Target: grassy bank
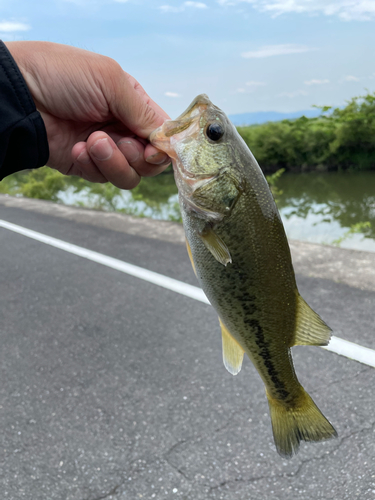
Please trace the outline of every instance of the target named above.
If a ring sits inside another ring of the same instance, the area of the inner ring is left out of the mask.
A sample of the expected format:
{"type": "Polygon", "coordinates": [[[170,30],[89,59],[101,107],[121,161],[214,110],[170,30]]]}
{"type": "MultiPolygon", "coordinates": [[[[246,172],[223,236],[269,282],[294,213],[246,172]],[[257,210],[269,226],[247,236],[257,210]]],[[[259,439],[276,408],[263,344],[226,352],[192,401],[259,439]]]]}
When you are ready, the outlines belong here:
{"type": "Polygon", "coordinates": [[[153,178],[143,178],[140,184],[131,191],[123,191],[109,183],[103,184],[95,184],[73,176],[65,176],[54,170],[47,167],[37,169],[18,172],[3,179],[0,183],[0,193],[65,203],[68,198],[72,204],[100,210],[120,212],[140,217],[148,217],[151,211],[154,218],[166,218],[179,221],[180,217],[178,202],[176,198],[177,191],[170,166],[167,172],[153,178]],[[168,203],[168,213],[165,215],[165,207],[168,203]]]}
{"type": "Polygon", "coordinates": [[[375,93],[364,96],[352,98],[344,108],[323,107],[321,116],[317,118],[310,118],[302,117],[296,120],[286,120],[245,127],[238,127],[239,132],[251,150],[264,172],[274,172],[281,168],[291,172],[308,171],[362,170],[375,169],[375,93]]]}

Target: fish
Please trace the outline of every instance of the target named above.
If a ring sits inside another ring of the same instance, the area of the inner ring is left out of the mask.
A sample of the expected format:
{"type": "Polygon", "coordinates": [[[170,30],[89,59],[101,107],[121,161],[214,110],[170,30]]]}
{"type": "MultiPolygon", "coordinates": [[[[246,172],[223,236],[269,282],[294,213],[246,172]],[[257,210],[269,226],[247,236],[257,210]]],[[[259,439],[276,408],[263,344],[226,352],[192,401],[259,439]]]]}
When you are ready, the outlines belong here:
{"type": "Polygon", "coordinates": [[[241,370],[244,353],[250,358],[264,383],[269,406],[273,435],[277,452],[284,457],[291,457],[298,452],[301,441],[322,441],[337,436],[337,432],[299,382],[294,369],[291,348],[297,345],[327,346],[331,337],[331,329],[300,295],[297,286],[288,242],[281,219],[269,186],[254,156],[224,112],[212,103],[206,94],[201,94],[195,98],[187,109],[176,120],[167,120],[149,136],[152,145],[168,154],[172,161],[188,252],[194,271],[201,287],[218,314],[221,329],[224,366],[234,376],[241,370]]]}

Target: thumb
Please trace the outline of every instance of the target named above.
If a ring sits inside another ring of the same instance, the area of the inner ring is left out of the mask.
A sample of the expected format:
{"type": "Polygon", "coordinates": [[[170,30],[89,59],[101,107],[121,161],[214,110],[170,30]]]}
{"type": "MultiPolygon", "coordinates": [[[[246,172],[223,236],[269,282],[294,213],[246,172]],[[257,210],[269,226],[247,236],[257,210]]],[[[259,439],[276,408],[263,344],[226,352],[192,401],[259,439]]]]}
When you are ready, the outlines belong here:
{"type": "Polygon", "coordinates": [[[169,117],[166,112],[151,99],[135,78],[123,71],[123,78],[121,82],[120,87],[114,94],[115,101],[112,104],[111,108],[116,117],[128,127],[133,133],[142,138],[147,138],[151,132],[160,126],[169,117]]]}

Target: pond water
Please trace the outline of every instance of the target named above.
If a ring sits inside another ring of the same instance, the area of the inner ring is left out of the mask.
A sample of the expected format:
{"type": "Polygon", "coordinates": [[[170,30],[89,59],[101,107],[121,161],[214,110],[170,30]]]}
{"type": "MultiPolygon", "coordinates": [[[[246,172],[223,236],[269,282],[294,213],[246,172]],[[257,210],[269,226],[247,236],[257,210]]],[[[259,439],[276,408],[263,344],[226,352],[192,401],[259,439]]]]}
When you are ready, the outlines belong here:
{"type": "MultiPolygon", "coordinates": [[[[343,247],[375,252],[375,172],[335,172],[333,173],[316,173],[282,174],[277,183],[278,193],[277,202],[288,237],[294,239],[326,244],[333,244],[343,247]]],[[[112,208],[135,215],[167,220],[179,220],[177,191],[172,174],[165,174],[152,179],[143,179],[141,185],[133,192],[123,192],[111,201],[112,208]]],[[[60,201],[67,204],[94,206],[100,205],[97,195],[84,191],[74,194],[72,189],[60,194],[60,201]]]]}
{"type": "Polygon", "coordinates": [[[315,173],[285,174],[280,177],[277,186],[282,192],[278,197],[277,203],[289,238],[327,244],[336,244],[344,248],[350,248],[371,251],[375,251],[375,172],[334,172],[330,173],[315,173]]]}

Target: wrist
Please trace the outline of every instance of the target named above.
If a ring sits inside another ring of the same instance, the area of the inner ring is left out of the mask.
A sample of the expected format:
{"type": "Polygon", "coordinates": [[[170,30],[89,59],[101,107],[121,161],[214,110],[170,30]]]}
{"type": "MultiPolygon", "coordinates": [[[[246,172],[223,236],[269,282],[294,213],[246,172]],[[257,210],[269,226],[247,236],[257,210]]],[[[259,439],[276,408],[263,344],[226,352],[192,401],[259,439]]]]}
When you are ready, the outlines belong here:
{"type": "Polygon", "coordinates": [[[15,41],[17,42],[4,42],[6,46],[13,58],[17,65],[34,101],[35,105],[37,105],[32,90],[32,85],[30,85],[30,74],[28,70],[28,65],[30,65],[30,51],[26,49],[29,42],[15,41]]]}
{"type": "Polygon", "coordinates": [[[23,77],[27,76],[26,62],[27,60],[27,52],[25,44],[29,42],[21,42],[17,41],[15,42],[4,42],[4,43],[12,56],[18,67],[23,77]]]}
{"type": "Polygon", "coordinates": [[[48,68],[46,66],[48,59],[47,53],[51,50],[51,46],[57,45],[49,42],[27,41],[17,41],[13,42],[4,42],[16,63],[24,79],[36,106],[39,111],[43,109],[42,86],[43,74],[47,72],[48,68]]]}

